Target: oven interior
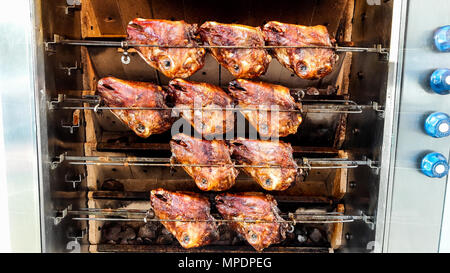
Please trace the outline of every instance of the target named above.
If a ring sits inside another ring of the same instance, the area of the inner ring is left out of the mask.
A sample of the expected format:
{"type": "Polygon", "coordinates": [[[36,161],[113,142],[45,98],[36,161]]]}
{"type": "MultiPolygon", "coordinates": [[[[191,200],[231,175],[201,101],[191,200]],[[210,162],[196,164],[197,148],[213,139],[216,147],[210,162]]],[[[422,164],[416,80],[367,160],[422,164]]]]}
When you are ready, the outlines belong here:
{"type": "MultiPolygon", "coordinates": [[[[112,76],[127,80],[146,81],[165,86],[169,79],[145,63],[132,48],[124,50],[132,56],[129,65],[122,62],[123,48],[95,46],[76,46],[53,43],[58,39],[101,41],[123,41],[126,37],[126,25],[135,17],[175,20],[182,20],[199,25],[206,21],[261,26],[270,21],[307,25],[325,25],[340,46],[389,48],[393,1],[383,1],[378,5],[370,5],[370,1],[334,0],[271,1],[261,0],[196,1],[192,0],[118,0],[48,1],[36,1],[37,28],[42,44],[45,89],[39,93],[39,110],[42,211],[44,252],[88,252],[255,252],[248,244],[225,226],[221,227],[220,240],[207,247],[184,250],[160,223],[136,221],[95,221],[91,218],[139,218],[150,208],[149,191],[160,187],[170,190],[199,192],[191,178],[180,168],[128,166],[74,165],[67,160],[61,160],[64,156],[131,157],[170,157],[170,132],[141,139],[132,132],[108,110],[96,111],[82,107],[92,106],[88,100],[63,101],[67,98],[90,98],[96,94],[96,83],[101,77],[112,76]],[[63,109],[62,105],[78,106],[83,109],[63,109]]],[[[283,139],[293,145],[295,158],[356,160],[363,163],[355,168],[327,168],[306,170],[291,188],[283,192],[270,192],[277,200],[280,210],[285,214],[299,212],[326,215],[337,213],[359,217],[356,221],[342,222],[298,223],[283,243],[269,247],[265,252],[362,252],[370,250],[370,244],[375,238],[375,222],[378,197],[379,165],[383,131],[383,107],[385,99],[388,65],[386,55],[379,52],[347,52],[339,52],[339,58],[333,73],[320,80],[309,81],[301,79],[283,67],[274,59],[261,80],[304,91],[303,100],[315,101],[315,109],[330,109],[324,100],[340,101],[348,108],[349,104],[357,104],[359,111],[315,111],[303,113],[304,121],[296,134],[283,139]]],[[[192,76],[191,80],[224,86],[234,78],[208,53],[205,66],[192,76]]],[[[261,188],[248,176],[241,172],[231,192],[261,192],[261,188]]],[[[204,194],[212,198],[214,194],[204,194]]]]}

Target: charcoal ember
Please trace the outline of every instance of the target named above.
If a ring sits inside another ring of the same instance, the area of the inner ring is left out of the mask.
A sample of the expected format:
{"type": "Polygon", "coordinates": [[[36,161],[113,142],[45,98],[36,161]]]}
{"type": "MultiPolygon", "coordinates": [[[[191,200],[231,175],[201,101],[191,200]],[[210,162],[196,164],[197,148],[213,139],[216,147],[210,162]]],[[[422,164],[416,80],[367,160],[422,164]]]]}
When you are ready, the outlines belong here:
{"type": "Polygon", "coordinates": [[[293,240],[295,240],[295,233],[288,233],[290,232],[286,233],[286,239],[285,241],[287,242],[293,240]]]}
{"type": "Polygon", "coordinates": [[[144,244],[144,240],[140,237],[137,237],[135,241],[135,244],[139,245],[143,245],[144,244]]]}
{"type": "Polygon", "coordinates": [[[120,182],[114,179],[109,179],[107,180],[106,180],[102,183],[101,190],[106,191],[124,191],[124,185],[120,182]]]}
{"type": "Polygon", "coordinates": [[[173,241],[173,236],[169,235],[161,235],[157,238],[156,242],[157,244],[168,245],[166,244],[171,244],[173,241]]]}
{"type": "Polygon", "coordinates": [[[306,231],[302,228],[299,228],[295,230],[294,235],[295,235],[298,242],[304,244],[302,243],[306,243],[308,240],[308,236],[306,231]]]}
{"type": "Polygon", "coordinates": [[[139,228],[138,235],[140,237],[143,239],[143,238],[154,239],[157,237],[156,232],[158,228],[158,226],[152,224],[148,224],[148,223],[139,228]]]}
{"type": "Polygon", "coordinates": [[[230,226],[224,225],[220,225],[218,228],[219,232],[220,240],[224,241],[228,240],[232,240],[232,239],[235,234],[229,227],[230,226]]]}
{"type": "Polygon", "coordinates": [[[233,245],[237,245],[242,243],[245,239],[241,234],[237,233],[235,233],[231,243],[233,245]]]}
{"type": "Polygon", "coordinates": [[[125,226],[123,230],[122,231],[119,236],[120,236],[121,240],[120,244],[129,244],[129,241],[134,240],[136,237],[136,233],[133,228],[129,227],[130,226],[125,226]]]}
{"type": "Polygon", "coordinates": [[[315,243],[319,243],[324,241],[324,237],[322,233],[318,228],[314,228],[310,234],[309,235],[309,239],[310,237],[311,241],[315,243]]]}
{"type": "Polygon", "coordinates": [[[121,237],[121,233],[122,229],[121,225],[116,223],[111,223],[113,224],[105,224],[102,228],[102,237],[104,241],[111,242],[109,241],[118,242],[121,237]]]}

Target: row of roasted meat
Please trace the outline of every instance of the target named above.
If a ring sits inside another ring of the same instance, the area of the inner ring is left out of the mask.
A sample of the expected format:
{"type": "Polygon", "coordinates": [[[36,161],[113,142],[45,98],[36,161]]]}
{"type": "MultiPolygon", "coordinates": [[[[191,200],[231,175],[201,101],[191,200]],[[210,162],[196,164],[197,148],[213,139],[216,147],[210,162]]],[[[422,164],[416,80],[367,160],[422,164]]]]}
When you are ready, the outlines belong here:
{"type": "MultiPolygon", "coordinates": [[[[286,233],[289,228],[288,223],[279,215],[279,211],[276,200],[270,195],[266,195],[261,193],[245,193],[235,194],[226,193],[215,196],[215,206],[228,225],[247,240],[250,245],[259,252],[273,244],[282,242],[286,237],[286,233]]],[[[162,189],[151,190],[150,198],[152,207],[156,217],[161,220],[161,222],[176,238],[183,248],[191,248],[203,246],[210,244],[219,238],[218,226],[217,221],[210,213],[211,205],[207,198],[199,194],[187,192],[173,192],[162,189]]]]}
{"type": "Polygon", "coordinates": [[[98,81],[98,92],[104,104],[112,108],[113,113],[140,137],[146,138],[153,134],[160,134],[170,129],[178,116],[190,123],[195,130],[204,136],[222,135],[235,129],[235,111],[239,111],[258,132],[262,137],[269,138],[283,137],[296,133],[302,121],[301,110],[301,104],[295,101],[288,88],[278,85],[241,79],[235,80],[229,83],[227,92],[217,86],[206,83],[189,81],[181,79],[173,79],[169,84],[167,90],[155,84],[144,82],[127,81],[111,77],[106,77],[98,81]]]}
{"type": "Polygon", "coordinates": [[[204,140],[182,134],[177,134],[171,139],[170,145],[172,153],[171,164],[179,163],[183,168],[194,180],[198,188],[204,191],[225,191],[230,189],[234,185],[239,172],[236,166],[243,168],[245,172],[251,176],[262,188],[269,191],[283,191],[289,188],[296,180],[302,172],[293,157],[293,150],[290,144],[281,141],[277,142],[273,141],[255,140],[240,138],[231,141],[215,140],[204,140]]]}
{"type": "Polygon", "coordinates": [[[217,61],[231,73],[235,78],[255,78],[265,74],[272,59],[272,55],[285,67],[290,70],[301,78],[310,80],[322,78],[330,73],[337,59],[333,46],[334,42],[331,38],[325,26],[306,26],[282,23],[274,21],[269,22],[261,28],[234,24],[225,24],[209,21],[198,27],[194,24],[189,24],[183,21],[174,21],[136,18],[127,25],[128,41],[134,45],[154,45],[152,46],[135,46],[138,53],[149,65],[157,69],[170,78],[187,78],[203,67],[205,63],[206,49],[200,46],[211,46],[211,53],[217,61]]]}

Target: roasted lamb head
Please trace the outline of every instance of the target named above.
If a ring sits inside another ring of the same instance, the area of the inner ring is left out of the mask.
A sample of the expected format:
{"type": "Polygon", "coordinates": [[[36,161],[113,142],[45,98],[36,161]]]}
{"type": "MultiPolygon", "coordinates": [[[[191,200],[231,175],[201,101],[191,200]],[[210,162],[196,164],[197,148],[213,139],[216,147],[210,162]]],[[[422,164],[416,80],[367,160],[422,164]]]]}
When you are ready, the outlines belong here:
{"type": "Polygon", "coordinates": [[[175,110],[179,109],[183,118],[190,122],[194,129],[203,135],[220,135],[232,130],[234,126],[234,112],[229,109],[233,108],[232,98],[219,87],[207,83],[203,83],[188,81],[181,79],[174,79],[169,84],[169,91],[174,102],[175,106],[175,110]],[[227,111],[217,110],[218,109],[228,109],[227,111]],[[185,109],[195,109],[196,110],[187,110],[185,109]],[[197,109],[202,107],[202,110],[197,109]]]}
{"type": "Polygon", "coordinates": [[[282,191],[288,189],[296,179],[298,174],[298,166],[293,157],[293,150],[290,144],[281,141],[277,142],[258,140],[252,140],[241,138],[239,138],[231,142],[232,152],[232,156],[236,159],[236,163],[240,165],[257,166],[261,166],[261,168],[253,167],[244,167],[244,170],[260,184],[265,190],[272,191],[282,191]]]}
{"type": "Polygon", "coordinates": [[[110,111],[134,131],[139,137],[146,138],[153,134],[158,134],[170,129],[173,121],[171,117],[171,111],[165,104],[166,94],[164,90],[159,86],[149,83],[143,82],[127,81],[111,77],[108,77],[98,80],[98,92],[104,103],[109,107],[122,107],[137,108],[141,107],[158,108],[163,110],[123,110],[115,109],[110,111]]]}
{"type": "Polygon", "coordinates": [[[172,154],[172,163],[178,162],[189,166],[183,166],[184,170],[192,177],[199,188],[204,191],[224,191],[229,189],[234,185],[238,172],[234,167],[230,157],[230,150],[225,141],[219,140],[213,140],[211,141],[199,139],[182,134],[176,134],[170,142],[172,154]]]}
{"type": "Polygon", "coordinates": [[[283,137],[296,133],[298,128],[302,121],[300,112],[301,105],[296,103],[294,99],[290,94],[290,90],[283,86],[260,82],[256,82],[242,79],[238,79],[229,83],[229,90],[233,98],[237,101],[240,111],[254,128],[255,127],[261,136],[268,137],[283,137]]]}
{"type": "Polygon", "coordinates": [[[210,203],[208,199],[197,194],[193,193],[173,192],[162,189],[151,190],[150,200],[153,210],[157,218],[163,220],[172,220],[170,221],[160,221],[178,240],[182,247],[187,248],[192,248],[207,245],[218,239],[219,235],[215,220],[210,213],[210,203]]]}
{"type": "MultiPolygon", "coordinates": [[[[233,76],[237,78],[255,78],[265,73],[272,58],[265,49],[258,49],[236,48],[229,49],[219,48],[212,48],[211,51],[213,55],[221,65],[228,69],[233,76]]],[[[248,47],[260,47],[265,45],[263,35],[260,28],[234,24],[223,24],[215,22],[206,22],[199,28],[199,34],[204,42],[212,46],[225,46],[248,47]]]]}
{"type": "Polygon", "coordinates": [[[186,23],[182,21],[157,20],[136,18],[129,23],[127,28],[128,38],[128,42],[134,44],[167,46],[165,47],[135,47],[140,56],[151,66],[159,70],[166,76],[170,78],[186,78],[192,75],[204,66],[205,56],[206,52],[204,48],[166,48],[169,46],[190,47],[194,47],[198,46],[196,39],[197,26],[186,23]]]}
{"type": "Polygon", "coordinates": [[[260,193],[247,193],[235,194],[225,193],[216,196],[216,207],[224,219],[235,221],[229,224],[234,229],[246,239],[250,245],[254,247],[257,251],[261,251],[271,245],[282,242],[286,237],[286,233],[288,225],[279,214],[276,200],[271,195],[267,195],[260,193]],[[253,221],[261,221],[256,223],[253,221]]]}
{"type": "MultiPolygon", "coordinates": [[[[322,78],[331,73],[336,60],[336,56],[333,49],[325,48],[275,48],[273,51],[275,56],[281,64],[295,73],[301,78],[311,80],[322,78]]],[[[312,47],[316,46],[325,47],[332,47],[333,43],[325,26],[316,26],[310,27],[299,25],[281,23],[274,21],[266,23],[263,28],[264,38],[268,46],[295,46],[312,47]]]]}

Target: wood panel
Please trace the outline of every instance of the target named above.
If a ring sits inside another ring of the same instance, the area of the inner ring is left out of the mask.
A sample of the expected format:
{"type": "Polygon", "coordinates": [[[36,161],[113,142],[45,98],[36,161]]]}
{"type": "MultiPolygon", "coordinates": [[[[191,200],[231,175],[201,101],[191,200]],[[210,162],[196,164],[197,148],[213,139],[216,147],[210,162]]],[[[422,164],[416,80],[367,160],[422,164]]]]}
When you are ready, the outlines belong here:
{"type": "Polygon", "coordinates": [[[325,24],[328,28],[333,37],[337,32],[342,20],[346,15],[345,11],[349,8],[347,4],[350,0],[308,0],[301,1],[269,0],[233,0],[221,1],[197,0],[83,0],[81,16],[82,26],[82,34],[84,38],[101,37],[124,37],[126,33],[126,26],[130,20],[137,17],[146,18],[154,18],[172,20],[184,20],[190,23],[201,24],[206,21],[217,21],[225,23],[236,23],[254,26],[262,26],[267,22],[273,20],[296,24],[309,25],[325,24]]]}
{"type": "Polygon", "coordinates": [[[81,22],[82,38],[105,38],[126,37],[126,27],[129,21],[137,17],[148,18],[152,18],[152,11],[148,0],[82,0],[81,17],[81,22]]]}
{"type": "MultiPolygon", "coordinates": [[[[343,223],[334,223],[336,224],[332,224],[331,229],[330,240],[330,244],[332,249],[338,249],[342,246],[343,242],[342,243],[343,231],[343,223]]],[[[338,204],[336,210],[336,212],[345,213],[345,206],[342,204],[338,204]]]]}

